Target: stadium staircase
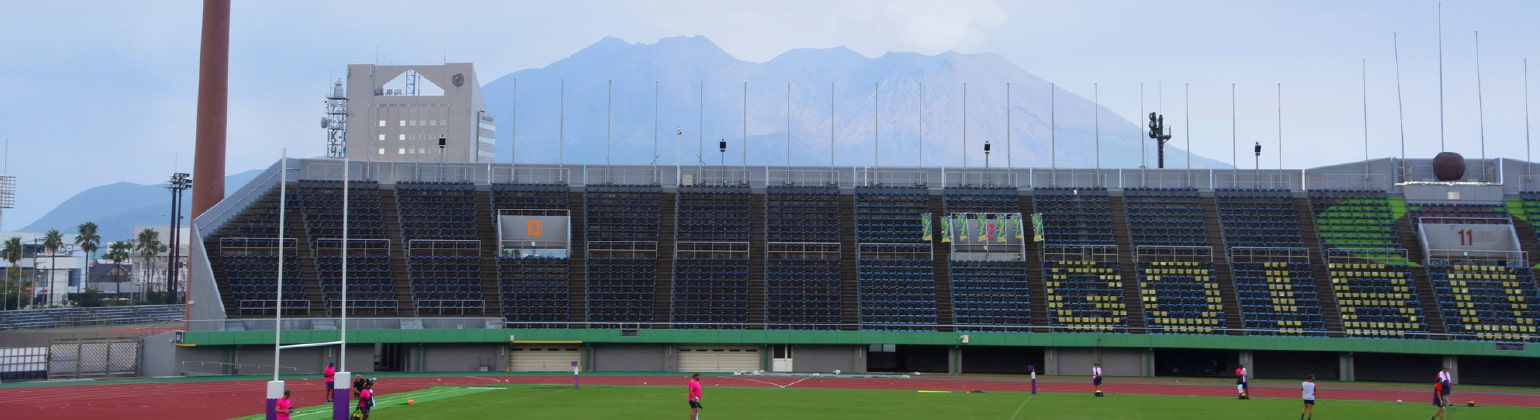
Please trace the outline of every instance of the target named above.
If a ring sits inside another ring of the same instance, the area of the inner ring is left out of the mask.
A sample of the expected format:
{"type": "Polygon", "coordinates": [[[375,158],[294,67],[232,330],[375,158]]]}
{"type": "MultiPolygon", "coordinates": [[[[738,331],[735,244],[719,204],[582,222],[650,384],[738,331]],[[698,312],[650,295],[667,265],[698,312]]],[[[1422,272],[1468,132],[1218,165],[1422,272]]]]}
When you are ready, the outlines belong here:
{"type": "Polygon", "coordinates": [[[584,195],[580,192],[570,192],[568,198],[568,206],[571,222],[569,228],[571,232],[568,258],[569,300],[569,320],[574,328],[585,328],[588,314],[586,279],[586,246],[585,235],[586,223],[577,222],[586,220],[584,195]]]}
{"type": "Polygon", "coordinates": [[[855,220],[855,201],[854,194],[843,194],[839,196],[840,229],[841,259],[842,296],[843,307],[842,322],[843,328],[847,330],[859,330],[860,326],[859,296],[858,269],[855,220]]]}
{"type": "Polygon", "coordinates": [[[415,300],[410,279],[408,277],[409,269],[406,259],[406,247],[399,221],[399,208],[395,191],[381,189],[381,205],[382,215],[388,220],[397,220],[397,223],[385,223],[385,231],[386,237],[389,242],[390,264],[390,270],[398,302],[398,315],[416,314],[415,300]]]}
{"type": "Polygon", "coordinates": [[[501,245],[498,240],[497,224],[494,213],[490,190],[477,189],[474,194],[477,238],[480,242],[480,272],[482,284],[482,294],[484,301],[484,315],[503,315],[501,282],[499,278],[498,256],[501,245]]]}
{"type": "Polygon", "coordinates": [[[669,323],[672,318],[673,287],[674,283],[675,248],[677,235],[678,216],[677,209],[677,193],[664,192],[660,194],[659,219],[659,231],[656,256],[657,261],[656,281],[654,287],[653,323],[669,323]]]}
{"type": "Polygon", "coordinates": [[[765,245],[767,241],[766,237],[766,214],[767,210],[766,195],[762,194],[750,194],[750,233],[749,240],[750,244],[748,290],[748,310],[747,323],[754,329],[762,329],[767,320],[767,281],[765,245]]]}
{"type": "MultiPolygon", "coordinates": [[[[1028,279],[1033,325],[1038,326],[1051,326],[1045,282],[1046,278],[1041,256],[1041,244],[1035,241],[1031,232],[1025,232],[1023,238],[1028,264],[1028,279]]],[[[1023,227],[1030,230],[1032,226],[1030,221],[1031,215],[1034,211],[1032,196],[1022,195],[1019,199],[1019,204],[1024,220],[1023,227]]]]}
{"type": "Polygon", "coordinates": [[[1208,236],[1207,242],[1214,252],[1214,272],[1224,306],[1225,323],[1231,335],[1243,335],[1244,324],[1240,312],[1240,301],[1234,279],[1234,272],[1230,262],[1228,249],[1225,245],[1215,197],[1200,197],[1206,231],[1208,236]]]}
{"type": "MultiPolygon", "coordinates": [[[[1407,252],[1407,258],[1415,264],[1410,271],[1429,334],[1447,334],[1448,330],[1441,311],[1437,303],[1437,296],[1426,267],[1422,265],[1425,260],[1425,252],[1421,247],[1416,228],[1412,221],[1413,215],[1409,212],[1395,222],[1396,231],[1407,252]]],[[[1397,206],[1393,201],[1392,206],[1397,206]]]]}
{"type": "Polygon", "coordinates": [[[309,316],[326,316],[326,308],[324,303],[325,295],[321,286],[319,274],[310,236],[306,224],[296,218],[288,218],[286,225],[286,236],[294,238],[297,243],[298,262],[304,286],[304,291],[310,302],[309,316]]]}
{"type": "MultiPolygon", "coordinates": [[[[932,255],[934,263],[934,279],[936,291],[936,298],[937,324],[944,326],[956,324],[955,309],[952,290],[950,254],[950,246],[942,246],[940,224],[934,222],[936,217],[945,214],[945,205],[943,195],[933,195],[928,196],[928,207],[933,221],[932,226],[932,255]]],[[[950,327],[940,327],[938,331],[947,332],[955,329],[950,327]]]]}
{"type": "Polygon", "coordinates": [[[1522,250],[1526,252],[1529,257],[1529,262],[1532,268],[1538,265],[1535,260],[1540,257],[1540,232],[1536,232],[1540,227],[1540,192],[1527,191],[1521,193],[1521,199],[1514,201],[1510,200],[1507,205],[1522,250]]]}
{"type": "Polygon", "coordinates": [[[1119,258],[1118,264],[1119,270],[1123,277],[1123,291],[1128,321],[1128,328],[1132,331],[1145,332],[1148,326],[1141,295],[1136,266],[1134,248],[1132,244],[1132,237],[1128,227],[1127,220],[1126,200],[1121,196],[1110,196],[1109,201],[1115,243],[1118,248],[1119,258]]]}
{"type": "Polygon", "coordinates": [[[1314,279],[1323,319],[1329,337],[1341,337],[1345,334],[1342,322],[1341,312],[1331,282],[1330,274],[1318,229],[1314,211],[1310,207],[1309,199],[1296,199],[1296,209],[1300,217],[1300,225],[1305,244],[1310,253],[1310,262],[1311,272],[1314,279]]]}

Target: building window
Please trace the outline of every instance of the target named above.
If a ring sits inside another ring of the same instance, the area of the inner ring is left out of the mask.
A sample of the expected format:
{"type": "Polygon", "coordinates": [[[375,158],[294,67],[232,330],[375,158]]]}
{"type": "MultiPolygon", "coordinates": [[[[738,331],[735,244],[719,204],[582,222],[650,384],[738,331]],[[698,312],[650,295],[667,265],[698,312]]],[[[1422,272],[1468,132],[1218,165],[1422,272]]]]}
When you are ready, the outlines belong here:
{"type": "Polygon", "coordinates": [[[399,134],[399,141],[405,141],[406,139],[406,134],[399,134]]]}
{"type": "Polygon", "coordinates": [[[406,126],[406,120],[399,120],[399,126],[406,126]]]}
{"type": "Polygon", "coordinates": [[[384,120],[379,120],[379,126],[381,127],[385,127],[386,125],[386,121],[384,120]]]}
{"type": "Polygon", "coordinates": [[[378,140],[381,141],[386,141],[385,134],[379,134],[378,136],[378,140]]]}
{"type": "Polygon", "coordinates": [[[406,149],[404,148],[398,148],[398,155],[402,155],[406,154],[406,149]]]}
{"type": "Polygon", "coordinates": [[[384,155],[385,153],[385,149],[383,148],[379,148],[378,150],[378,154],[380,155],[384,155]]]}

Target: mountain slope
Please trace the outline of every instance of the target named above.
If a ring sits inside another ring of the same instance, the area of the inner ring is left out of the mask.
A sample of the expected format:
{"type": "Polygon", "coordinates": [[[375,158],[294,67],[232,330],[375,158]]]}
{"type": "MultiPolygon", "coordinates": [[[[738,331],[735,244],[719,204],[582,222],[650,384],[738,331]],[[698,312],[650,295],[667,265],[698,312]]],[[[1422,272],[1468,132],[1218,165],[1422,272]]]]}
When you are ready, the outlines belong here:
{"type": "MultiPolygon", "coordinates": [[[[132,239],[133,227],[139,225],[167,225],[170,221],[170,193],[163,184],[150,185],[120,182],[88,189],[74,195],[34,222],[21,229],[22,232],[44,232],[50,229],[59,229],[70,241],[79,224],[88,221],[95,222],[103,242],[132,239]]],[[[225,176],[226,192],[233,192],[259,174],[262,170],[252,170],[225,176]]],[[[190,218],[191,191],[183,194],[182,211],[185,215],[182,223],[187,223],[190,218]]]]}
{"type": "MultiPolygon", "coordinates": [[[[1013,166],[1088,168],[1097,166],[1093,102],[1059,89],[1051,100],[1049,83],[995,54],[936,54],[892,53],[869,59],[845,48],[791,50],[763,64],[734,59],[705,37],[670,37],[653,44],[634,44],[608,37],[544,68],[524,70],[500,77],[483,87],[489,111],[498,115],[497,161],[540,162],[639,164],[681,162],[736,165],[744,163],[743,138],[749,137],[748,165],[786,165],[789,133],[792,165],[830,165],[853,166],[913,166],[921,163],[920,134],[923,119],[924,166],[962,166],[966,149],[968,166],[983,166],[982,142],[989,140],[994,147],[991,166],[1004,166],[1008,154],[1013,166]],[[1006,83],[1011,83],[1009,142],[1007,146],[1006,83]],[[963,83],[968,85],[965,150],[963,83]],[[718,140],[729,142],[725,157],[715,149],[718,140]],[[518,150],[509,150],[516,133],[518,150]],[[831,132],[831,94],[834,112],[831,132]]],[[[1101,166],[1107,169],[1140,167],[1141,127],[1101,108],[1101,166]]],[[[1167,167],[1185,167],[1186,152],[1170,146],[1167,167]]],[[[1215,160],[1194,156],[1194,168],[1229,167],[1215,160]]],[[[1146,160],[1154,167],[1153,145],[1146,160]]]]}

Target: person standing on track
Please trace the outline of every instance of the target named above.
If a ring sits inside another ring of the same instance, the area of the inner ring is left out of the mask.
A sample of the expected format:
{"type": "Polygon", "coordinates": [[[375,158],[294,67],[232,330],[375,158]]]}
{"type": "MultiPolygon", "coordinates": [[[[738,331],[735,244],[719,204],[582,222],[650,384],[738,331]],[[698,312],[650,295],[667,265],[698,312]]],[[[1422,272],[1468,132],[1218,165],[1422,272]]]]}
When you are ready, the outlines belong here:
{"type": "Polygon", "coordinates": [[[1313,417],[1313,408],[1315,404],[1316,396],[1316,385],[1314,381],[1315,378],[1313,374],[1308,376],[1302,384],[1303,411],[1300,417],[1301,420],[1311,420],[1313,417]]]}
{"type": "Polygon", "coordinates": [[[1249,395],[1248,391],[1249,389],[1247,381],[1248,376],[1248,372],[1243,363],[1236,368],[1238,399],[1249,399],[1249,395]]]}
{"type": "Polygon", "coordinates": [[[1093,365],[1092,374],[1093,376],[1092,381],[1095,388],[1095,396],[1100,397],[1104,396],[1102,388],[1103,374],[1101,366],[1097,363],[1093,365]]]}
{"type": "Polygon", "coordinates": [[[289,390],[285,389],[282,397],[277,401],[275,411],[277,420],[290,420],[290,416],[293,410],[292,403],[289,390]]]}
{"type": "Polygon", "coordinates": [[[1438,381],[1441,385],[1441,393],[1440,395],[1445,406],[1449,405],[1449,397],[1452,390],[1452,376],[1449,374],[1447,366],[1439,371],[1437,375],[1438,381]]]}
{"type": "Polygon", "coordinates": [[[1442,381],[1435,382],[1432,404],[1438,409],[1430,419],[1431,420],[1443,420],[1445,417],[1445,395],[1442,381]]]}
{"type": "Polygon", "coordinates": [[[329,362],[327,366],[323,371],[323,376],[325,383],[326,393],[325,402],[333,402],[335,370],[335,362],[329,362]]]}
{"type": "Polygon", "coordinates": [[[359,395],[358,411],[362,414],[362,420],[368,420],[369,418],[370,412],[374,404],[373,382],[370,381],[365,383],[365,384],[359,395]]]}
{"type": "Polygon", "coordinates": [[[697,420],[698,414],[702,407],[700,402],[701,398],[702,390],[699,380],[700,376],[699,373],[693,373],[688,384],[688,392],[687,396],[691,410],[689,420],[697,420]]]}

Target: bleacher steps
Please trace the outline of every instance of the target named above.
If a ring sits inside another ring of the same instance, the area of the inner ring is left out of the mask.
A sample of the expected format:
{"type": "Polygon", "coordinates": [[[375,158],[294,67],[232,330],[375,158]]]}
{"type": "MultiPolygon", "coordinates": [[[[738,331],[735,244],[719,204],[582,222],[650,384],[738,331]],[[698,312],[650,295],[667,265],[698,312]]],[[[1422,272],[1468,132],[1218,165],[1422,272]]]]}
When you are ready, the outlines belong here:
{"type": "Polygon", "coordinates": [[[569,192],[568,201],[570,219],[569,228],[571,232],[568,265],[569,295],[569,320],[575,329],[586,327],[587,317],[586,260],[585,223],[581,222],[586,220],[584,195],[580,192],[569,192]]]}
{"type": "Polygon", "coordinates": [[[1416,230],[1412,223],[1412,216],[1409,212],[1395,222],[1396,231],[1407,251],[1408,259],[1418,265],[1409,268],[1429,334],[1446,334],[1447,330],[1434,288],[1431,283],[1427,269],[1423,264],[1425,252],[1421,247],[1416,230]]]}
{"type": "Polygon", "coordinates": [[[287,231],[286,235],[294,239],[297,244],[298,264],[300,269],[304,292],[310,302],[310,306],[307,316],[326,316],[324,291],[320,283],[316,260],[308,230],[307,224],[298,217],[288,217],[286,225],[287,231]]]}
{"type": "Polygon", "coordinates": [[[747,321],[751,329],[762,329],[767,319],[767,300],[766,244],[767,240],[766,228],[767,224],[766,217],[767,210],[766,195],[762,193],[750,194],[750,254],[748,286],[748,312],[747,321]]]}
{"type": "Polygon", "coordinates": [[[483,316],[502,316],[501,284],[498,275],[498,257],[500,246],[490,190],[478,189],[475,193],[475,199],[476,219],[475,224],[481,249],[480,256],[480,272],[484,305],[483,316]]]}
{"type": "Polygon", "coordinates": [[[398,316],[416,316],[415,303],[406,255],[406,246],[404,242],[399,215],[399,209],[395,189],[379,189],[382,215],[384,221],[385,233],[389,242],[390,264],[390,269],[398,303],[398,316]]]}
{"type": "Polygon", "coordinates": [[[653,322],[660,323],[667,323],[672,321],[672,307],[674,276],[675,245],[677,236],[677,193],[665,192],[660,194],[658,243],[657,244],[657,267],[654,297],[653,322]]]}
{"type": "MultiPolygon", "coordinates": [[[[934,268],[933,276],[936,296],[936,309],[937,323],[942,326],[955,325],[955,307],[952,290],[950,255],[950,247],[942,244],[941,237],[940,224],[935,222],[935,218],[944,214],[944,196],[939,194],[928,195],[928,207],[933,219],[932,224],[932,249],[934,268]]],[[[952,331],[952,327],[940,327],[938,331],[952,331]]]]}
{"type": "Polygon", "coordinates": [[[1231,335],[1240,335],[1245,326],[1241,315],[1240,302],[1234,279],[1234,271],[1229,261],[1227,248],[1223,239],[1223,233],[1217,208],[1217,200],[1213,197],[1200,197],[1208,240],[1208,244],[1213,249],[1215,279],[1219,286],[1224,309],[1227,328],[1231,330],[1231,335]]]}
{"type": "MultiPolygon", "coordinates": [[[[1027,232],[1024,236],[1025,253],[1028,263],[1028,278],[1023,280],[1028,282],[1033,325],[1042,328],[1046,328],[1051,326],[1047,301],[1046,282],[1046,277],[1041,255],[1041,248],[1039,243],[1034,241],[1031,233],[1027,232]]],[[[1033,197],[1029,195],[1023,195],[1018,198],[1020,210],[1022,214],[1024,228],[1031,229],[1031,215],[1034,211],[1033,197]]]]}
{"type": "Polygon", "coordinates": [[[854,194],[842,191],[839,197],[841,259],[842,299],[842,330],[859,330],[859,310],[858,265],[856,247],[855,198],[854,194]]]}
{"type": "Polygon", "coordinates": [[[1144,310],[1138,278],[1137,266],[1134,260],[1134,249],[1131,242],[1131,236],[1127,223],[1127,213],[1125,199],[1121,196],[1108,196],[1114,234],[1114,240],[1118,250],[1118,265],[1124,289],[1124,296],[1126,308],[1128,315],[1128,329],[1141,332],[1147,328],[1147,319],[1144,310]]]}
{"type": "Polygon", "coordinates": [[[1336,294],[1332,286],[1330,275],[1314,212],[1308,198],[1296,198],[1296,211],[1299,215],[1302,238],[1310,254],[1310,267],[1328,336],[1335,337],[1342,337],[1345,333],[1339,308],[1336,298],[1336,294]]]}

